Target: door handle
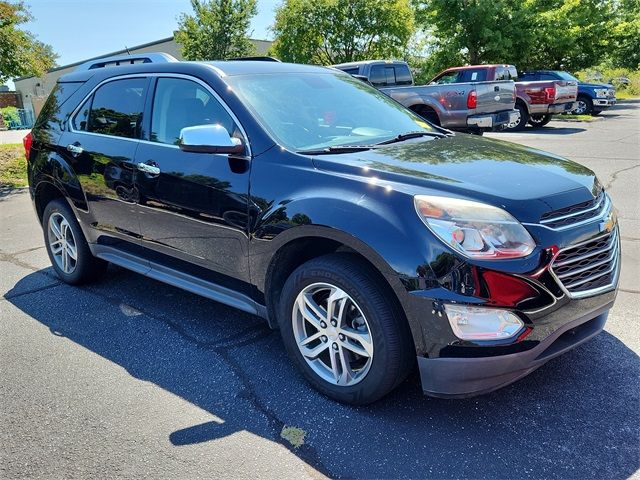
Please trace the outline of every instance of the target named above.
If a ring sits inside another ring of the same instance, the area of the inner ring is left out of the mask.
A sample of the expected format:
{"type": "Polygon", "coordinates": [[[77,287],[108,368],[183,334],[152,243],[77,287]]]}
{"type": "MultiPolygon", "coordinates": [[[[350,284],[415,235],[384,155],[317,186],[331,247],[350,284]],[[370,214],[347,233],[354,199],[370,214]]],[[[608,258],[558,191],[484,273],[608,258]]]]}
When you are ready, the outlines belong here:
{"type": "Polygon", "coordinates": [[[83,149],[80,145],[76,144],[70,144],[65,148],[74,156],[81,155],[79,154],[83,153],[83,149]]]}
{"type": "Polygon", "coordinates": [[[145,163],[141,162],[137,164],[137,169],[150,175],[155,175],[153,176],[159,175],[161,171],[159,167],[145,163]]]}

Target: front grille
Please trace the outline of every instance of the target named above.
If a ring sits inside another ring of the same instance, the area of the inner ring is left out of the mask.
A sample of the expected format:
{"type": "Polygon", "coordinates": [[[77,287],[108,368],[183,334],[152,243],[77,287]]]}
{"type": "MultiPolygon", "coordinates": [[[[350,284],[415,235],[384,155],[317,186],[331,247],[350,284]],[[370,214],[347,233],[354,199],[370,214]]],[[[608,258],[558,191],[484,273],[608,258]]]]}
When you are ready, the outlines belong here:
{"type": "Polygon", "coordinates": [[[545,213],[541,216],[540,223],[549,228],[556,230],[560,230],[574,226],[579,223],[588,221],[596,218],[602,215],[605,210],[608,210],[610,203],[609,199],[603,189],[597,197],[591,200],[560,209],[545,213]]]}
{"type": "Polygon", "coordinates": [[[617,279],[619,266],[619,248],[618,229],[616,226],[612,231],[593,240],[570,247],[560,251],[555,258],[551,266],[552,271],[571,297],[583,297],[606,289],[615,285],[617,279]]]}

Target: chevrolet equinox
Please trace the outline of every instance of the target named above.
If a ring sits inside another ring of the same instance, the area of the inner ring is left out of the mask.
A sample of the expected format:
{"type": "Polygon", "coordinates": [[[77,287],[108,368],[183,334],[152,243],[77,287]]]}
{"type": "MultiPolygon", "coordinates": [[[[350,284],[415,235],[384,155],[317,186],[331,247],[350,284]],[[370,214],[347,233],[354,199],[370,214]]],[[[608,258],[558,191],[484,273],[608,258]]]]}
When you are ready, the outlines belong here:
{"type": "Polygon", "coordinates": [[[424,393],[442,397],[462,397],[485,393],[511,383],[600,332],[615,299],[620,265],[620,239],[612,201],[592,171],[565,159],[524,146],[452,132],[433,125],[365,83],[335,69],[266,61],[179,62],[163,53],[140,57],[109,58],[87,63],[59,79],[30,134],[25,139],[31,195],[54,270],[63,281],[75,285],[97,280],[111,263],[265,318],[271,328],[279,329],[289,357],[312,386],[333,399],[353,404],[374,402],[400,384],[417,364],[424,393]]]}

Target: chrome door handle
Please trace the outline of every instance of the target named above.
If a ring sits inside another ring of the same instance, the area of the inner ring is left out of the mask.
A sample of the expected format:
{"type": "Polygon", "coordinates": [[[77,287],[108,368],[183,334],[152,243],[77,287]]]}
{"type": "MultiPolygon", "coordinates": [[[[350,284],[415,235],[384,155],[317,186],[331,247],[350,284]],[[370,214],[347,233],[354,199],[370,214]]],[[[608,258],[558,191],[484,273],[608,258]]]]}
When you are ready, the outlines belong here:
{"type": "Polygon", "coordinates": [[[81,146],[74,144],[68,144],[66,148],[72,155],[76,156],[82,153],[83,153],[83,149],[81,146]]]}
{"type": "Polygon", "coordinates": [[[161,171],[160,168],[149,164],[141,162],[137,164],[137,169],[148,174],[153,175],[159,175],[161,171]]]}

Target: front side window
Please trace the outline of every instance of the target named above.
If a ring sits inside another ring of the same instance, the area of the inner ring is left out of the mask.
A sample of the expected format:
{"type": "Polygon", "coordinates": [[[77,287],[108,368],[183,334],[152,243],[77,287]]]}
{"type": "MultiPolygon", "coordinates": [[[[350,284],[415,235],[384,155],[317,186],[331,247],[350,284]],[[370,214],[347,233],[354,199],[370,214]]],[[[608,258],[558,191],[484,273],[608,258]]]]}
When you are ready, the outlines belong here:
{"type": "Polygon", "coordinates": [[[129,138],[138,138],[144,105],[147,78],[131,78],[112,81],[101,86],[94,93],[88,120],[83,120],[85,105],[81,108],[73,123],[79,129],[101,134],[129,138]],[[87,121],[87,129],[83,129],[83,121],[87,121]]]}
{"type": "Polygon", "coordinates": [[[419,117],[378,90],[348,75],[341,73],[283,73],[279,74],[244,75],[232,76],[225,80],[263,126],[280,144],[292,150],[301,151],[333,146],[356,145],[369,145],[392,139],[402,133],[420,131],[430,132],[434,130],[419,117]]]}
{"type": "Polygon", "coordinates": [[[517,69],[513,66],[507,67],[496,67],[495,74],[495,81],[504,80],[511,80],[516,81],[518,77],[517,69]]]}
{"type": "Polygon", "coordinates": [[[153,103],[150,141],[167,144],[178,144],[182,128],[199,125],[216,124],[223,126],[228,132],[231,137],[240,135],[232,118],[222,105],[202,86],[191,80],[176,78],[158,78],[153,103]]]}
{"type": "Polygon", "coordinates": [[[431,84],[446,84],[457,83],[458,81],[459,73],[458,71],[454,71],[452,72],[448,72],[443,74],[432,81],[431,84]]]}

